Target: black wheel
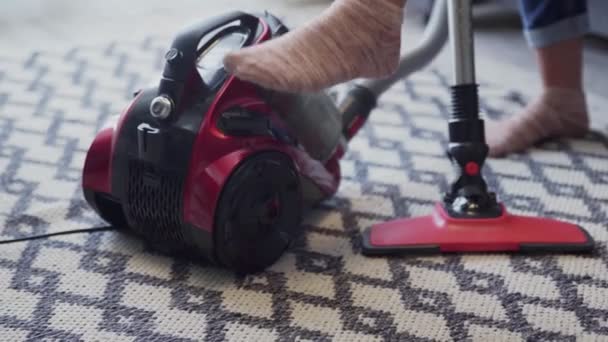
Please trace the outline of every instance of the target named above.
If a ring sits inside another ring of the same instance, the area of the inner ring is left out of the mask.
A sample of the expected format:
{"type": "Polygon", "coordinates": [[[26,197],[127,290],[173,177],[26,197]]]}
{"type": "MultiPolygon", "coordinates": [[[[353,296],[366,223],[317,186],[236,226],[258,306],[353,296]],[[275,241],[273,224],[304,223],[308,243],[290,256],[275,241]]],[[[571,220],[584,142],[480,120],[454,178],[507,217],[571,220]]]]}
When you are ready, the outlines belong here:
{"type": "Polygon", "coordinates": [[[229,179],[223,190],[216,212],[216,223],[214,232],[215,254],[218,260],[223,265],[240,273],[251,273],[261,271],[276,262],[290,246],[300,230],[302,203],[299,178],[290,158],[279,152],[263,152],[247,159],[239,166],[229,179]]]}
{"type": "Polygon", "coordinates": [[[88,190],[84,190],[84,195],[86,200],[93,208],[101,218],[112,226],[118,228],[123,228],[127,226],[127,222],[124,213],[120,204],[106,195],[88,190]]]}

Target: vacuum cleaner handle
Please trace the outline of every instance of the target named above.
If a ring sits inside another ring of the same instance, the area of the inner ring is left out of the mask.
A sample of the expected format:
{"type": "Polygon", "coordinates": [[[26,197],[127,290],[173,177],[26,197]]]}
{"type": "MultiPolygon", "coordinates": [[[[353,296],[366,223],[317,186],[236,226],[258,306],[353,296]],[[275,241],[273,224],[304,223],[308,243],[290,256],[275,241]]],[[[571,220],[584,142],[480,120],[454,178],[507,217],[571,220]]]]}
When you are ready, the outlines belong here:
{"type": "Polygon", "coordinates": [[[241,25],[249,29],[250,31],[246,44],[250,44],[255,36],[259,22],[259,18],[253,15],[239,11],[234,11],[196,24],[186,28],[179,33],[175,38],[170,48],[165,55],[165,64],[163,73],[158,90],[158,96],[151,105],[151,111],[157,112],[156,117],[163,118],[168,117],[175,108],[179,108],[181,97],[184,91],[184,87],[196,63],[198,52],[198,46],[201,40],[208,34],[221,27],[237,21],[241,21],[241,25]]]}
{"type": "Polygon", "coordinates": [[[204,36],[223,26],[236,21],[241,21],[243,25],[251,30],[249,41],[254,36],[259,22],[259,18],[250,14],[245,13],[238,11],[234,11],[197,24],[187,28],[177,35],[172,44],[171,48],[165,56],[166,62],[163,74],[165,78],[177,81],[185,81],[190,71],[196,60],[198,44],[204,36]]]}

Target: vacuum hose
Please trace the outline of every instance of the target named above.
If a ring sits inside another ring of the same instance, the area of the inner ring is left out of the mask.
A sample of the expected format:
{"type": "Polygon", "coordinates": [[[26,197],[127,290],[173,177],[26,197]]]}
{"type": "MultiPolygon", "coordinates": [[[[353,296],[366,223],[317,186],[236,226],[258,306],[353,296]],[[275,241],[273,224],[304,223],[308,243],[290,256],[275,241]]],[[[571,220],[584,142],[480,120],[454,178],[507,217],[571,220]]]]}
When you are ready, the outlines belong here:
{"type": "Polygon", "coordinates": [[[377,106],[377,97],[369,88],[358,85],[351,89],[344,100],[341,104],[339,109],[342,114],[342,121],[343,125],[342,132],[343,136],[349,141],[353,138],[366,122],[371,112],[377,106]]]}

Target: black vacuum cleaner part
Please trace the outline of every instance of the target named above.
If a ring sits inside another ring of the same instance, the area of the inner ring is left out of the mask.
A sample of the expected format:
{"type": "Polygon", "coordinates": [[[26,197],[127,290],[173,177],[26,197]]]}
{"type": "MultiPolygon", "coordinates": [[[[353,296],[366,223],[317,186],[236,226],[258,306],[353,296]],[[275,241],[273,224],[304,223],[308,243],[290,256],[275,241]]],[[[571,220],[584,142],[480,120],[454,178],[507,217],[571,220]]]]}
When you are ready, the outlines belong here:
{"type": "Polygon", "coordinates": [[[77,234],[88,233],[100,232],[111,231],[119,230],[119,228],[112,226],[106,226],[104,227],[98,227],[79,229],[62,231],[51,233],[31,236],[25,237],[6,240],[0,240],[0,244],[7,244],[16,243],[49,238],[57,236],[77,234]]]}

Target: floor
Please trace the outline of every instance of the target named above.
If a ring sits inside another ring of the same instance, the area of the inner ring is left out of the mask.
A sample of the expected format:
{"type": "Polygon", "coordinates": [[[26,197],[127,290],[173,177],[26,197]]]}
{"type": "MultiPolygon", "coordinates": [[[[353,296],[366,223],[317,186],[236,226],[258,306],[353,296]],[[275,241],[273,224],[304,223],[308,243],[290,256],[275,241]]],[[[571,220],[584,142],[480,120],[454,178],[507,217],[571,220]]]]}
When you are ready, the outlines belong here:
{"type": "MultiPolygon", "coordinates": [[[[608,333],[608,231],[608,151],[604,140],[595,135],[583,140],[554,142],[527,154],[503,160],[488,160],[487,179],[513,213],[541,215],[580,224],[599,242],[599,250],[591,256],[547,256],[467,255],[406,260],[362,257],[357,247],[360,232],[374,223],[400,217],[427,214],[452,179],[453,167],[445,157],[445,123],[449,98],[444,77],[449,70],[442,66],[439,73],[419,72],[411,83],[396,86],[365,128],[349,146],[350,154],[341,165],[344,178],[338,195],[306,218],[306,247],[287,254],[267,273],[242,279],[224,271],[152,254],[141,241],[114,232],[69,235],[2,246],[0,254],[0,336],[11,341],[46,339],[130,341],[135,340],[282,340],[330,340],[337,341],[410,340],[414,339],[491,341],[500,340],[605,340],[608,333]]],[[[132,80],[151,73],[158,40],[143,45],[141,38],[150,34],[168,36],[186,23],[234,8],[253,9],[267,8],[296,25],[322,10],[329,0],[179,0],[180,8],[171,8],[158,0],[109,0],[100,2],[65,0],[0,0],[0,239],[100,225],[99,218],[82,199],[80,179],[85,153],[99,125],[124,105],[125,89],[132,88],[132,80]],[[93,45],[92,49],[68,50],[75,45],[93,45]],[[114,40],[141,44],[124,44],[107,48],[114,40]],[[36,58],[28,58],[38,49],[45,50],[36,58]]],[[[479,16],[477,57],[479,76],[494,85],[483,89],[491,108],[507,113],[520,107],[504,90],[486,91],[504,86],[532,93],[536,79],[530,51],[526,47],[512,15],[485,13],[479,16]]],[[[606,48],[590,40],[587,84],[597,99],[606,101],[606,87],[602,87],[606,48]]],[[[420,39],[420,22],[410,17],[406,25],[406,49],[420,39]]],[[[434,63],[450,63],[447,48],[434,63]]],[[[597,101],[598,115],[608,106],[597,101]]]]}

